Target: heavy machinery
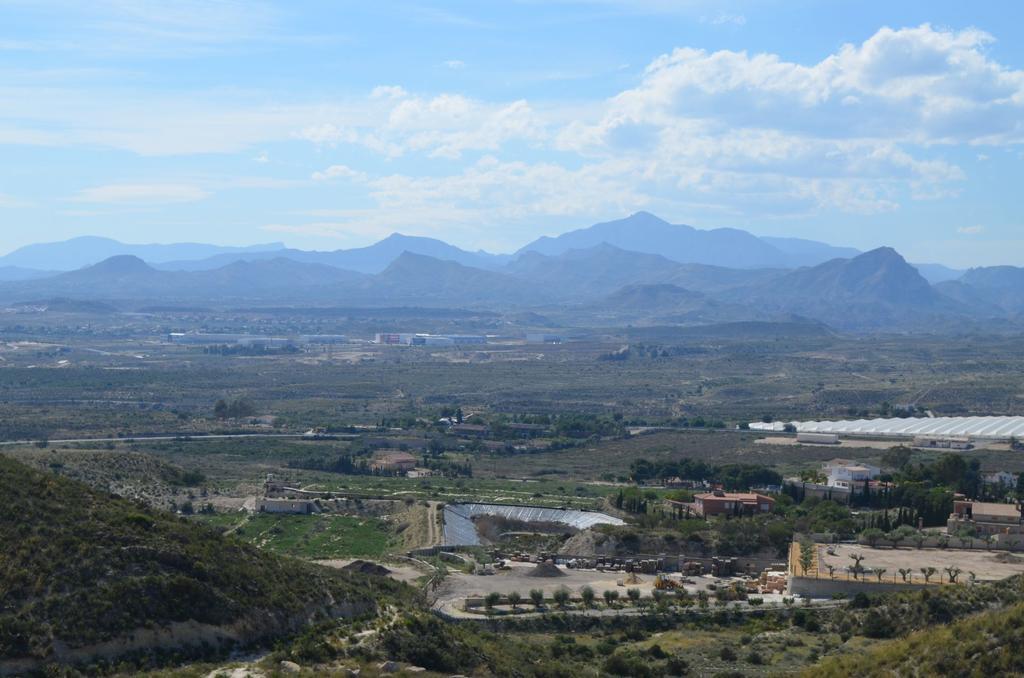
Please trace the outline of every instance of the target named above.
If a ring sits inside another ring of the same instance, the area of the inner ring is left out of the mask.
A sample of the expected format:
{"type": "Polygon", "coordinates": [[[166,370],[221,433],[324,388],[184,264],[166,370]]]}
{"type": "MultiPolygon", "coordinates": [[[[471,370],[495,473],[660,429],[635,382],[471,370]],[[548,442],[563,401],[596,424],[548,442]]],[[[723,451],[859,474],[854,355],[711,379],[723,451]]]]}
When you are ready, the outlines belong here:
{"type": "Polygon", "coordinates": [[[654,585],[655,589],[660,590],[674,590],[681,587],[680,583],[662,574],[659,574],[655,576],[654,585]]]}

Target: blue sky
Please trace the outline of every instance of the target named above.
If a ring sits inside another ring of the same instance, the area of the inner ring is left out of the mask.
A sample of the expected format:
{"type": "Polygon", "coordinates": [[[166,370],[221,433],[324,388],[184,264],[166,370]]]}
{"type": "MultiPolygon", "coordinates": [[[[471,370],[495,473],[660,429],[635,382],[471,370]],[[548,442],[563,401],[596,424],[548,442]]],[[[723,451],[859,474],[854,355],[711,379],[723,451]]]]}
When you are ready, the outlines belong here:
{"type": "Polygon", "coordinates": [[[0,252],[35,242],[93,233],[133,242],[201,241],[234,245],[281,240],[294,247],[332,249],[368,244],[394,231],[439,237],[466,248],[509,252],[535,238],[644,210],[701,228],[736,226],[763,235],[807,237],[864,248],[891,244],[912,260],[959,265],[1024,264],[1024,221],[1020,200],[1024,163],[1024,7],[1021,3],[599,0],[477,2],[189,2],[0,0],[0,252]]]}

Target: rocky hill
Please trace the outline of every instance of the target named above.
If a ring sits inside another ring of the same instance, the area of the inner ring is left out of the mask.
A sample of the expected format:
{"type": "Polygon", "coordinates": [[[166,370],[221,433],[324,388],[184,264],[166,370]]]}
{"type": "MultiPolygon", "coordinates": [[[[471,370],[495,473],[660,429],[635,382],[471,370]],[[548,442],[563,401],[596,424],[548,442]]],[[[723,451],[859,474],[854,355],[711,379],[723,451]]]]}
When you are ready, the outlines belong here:
{"type": "Polygon", "coordinates": [[[215,652],[285,636],[319,620],[374,612],[381,600],[398,593],[398,586],[383,580],[330,571],[295,560],[274,556],[168,513],[155,511],[135,502],[114,497],[72,480],[33,469],[0,455],[0,493],[7,507],[0,519],[0,675],[23,675],[48,664],[83,665],[142,655],[152,657],[215,652]]]}

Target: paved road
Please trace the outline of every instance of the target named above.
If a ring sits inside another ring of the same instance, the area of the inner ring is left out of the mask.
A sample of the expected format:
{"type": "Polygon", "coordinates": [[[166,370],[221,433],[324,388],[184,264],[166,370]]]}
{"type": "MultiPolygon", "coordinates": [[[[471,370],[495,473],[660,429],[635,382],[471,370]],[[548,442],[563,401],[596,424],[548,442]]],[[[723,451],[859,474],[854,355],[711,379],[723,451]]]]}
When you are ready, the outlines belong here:
{"type": "Polygon", "coordinates": [[[264,438],[303,438],[305,434],[293,433],[286,434],[278,433],[253,433],[249,434],[187,434],[127,437],[101,438],[57,439],[50,439],[45,441],[33,440],[0,441],[0,446],[10,446],[29,445],[44,442],[51,444],[122,442],[162,441],[208,440],[229,439],[264,438]]]}

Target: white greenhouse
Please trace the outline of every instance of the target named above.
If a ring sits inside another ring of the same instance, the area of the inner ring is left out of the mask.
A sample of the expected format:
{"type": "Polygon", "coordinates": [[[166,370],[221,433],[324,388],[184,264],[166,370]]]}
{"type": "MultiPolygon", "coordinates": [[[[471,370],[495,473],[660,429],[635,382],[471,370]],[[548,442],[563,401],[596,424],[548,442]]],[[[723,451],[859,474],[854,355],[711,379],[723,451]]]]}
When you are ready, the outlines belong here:
{"type": "Polygon", "coordinates": [[[788,424],[792,424],[798,433],[818,433],[851,436],[895,438],[936,437],[955,437],[982,440],[1004,440],[1013,437],[1024,438],[1024,416],[979,416],[975,417],[893,418],[866,419],[839,421],[822,421],[755,423],[749,424],[750,430],[782,432],[788,424]]]}

